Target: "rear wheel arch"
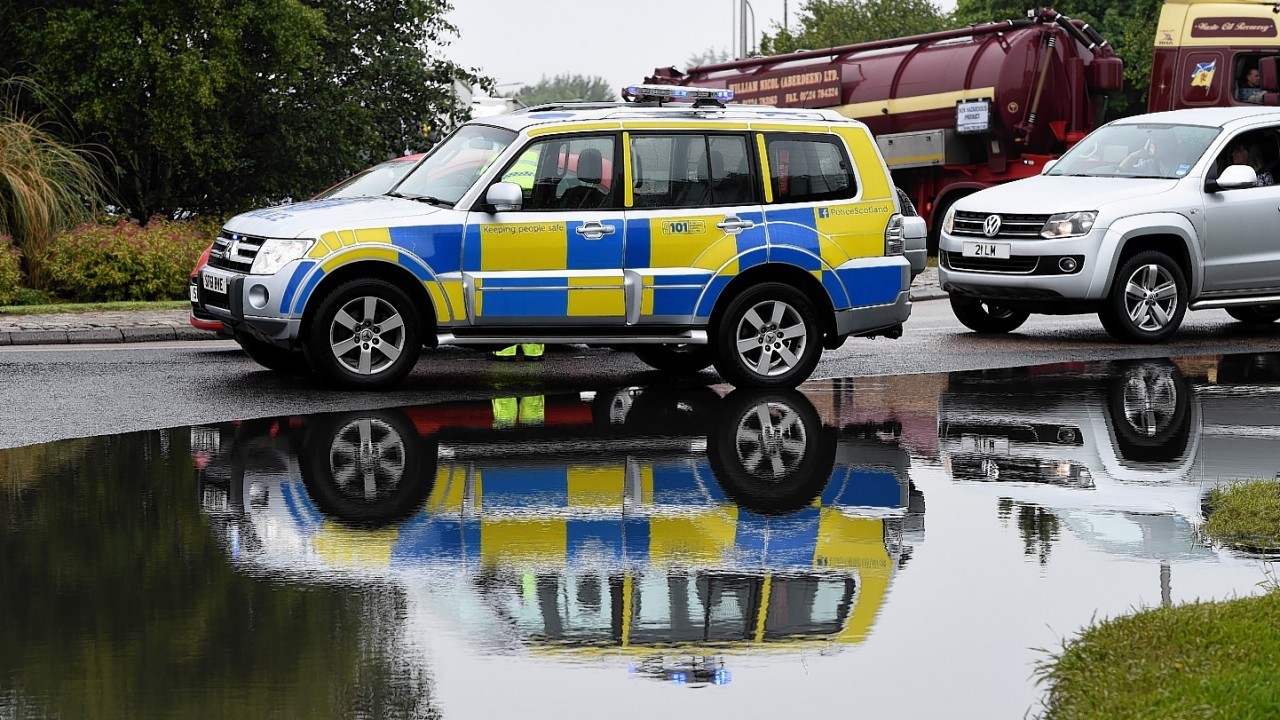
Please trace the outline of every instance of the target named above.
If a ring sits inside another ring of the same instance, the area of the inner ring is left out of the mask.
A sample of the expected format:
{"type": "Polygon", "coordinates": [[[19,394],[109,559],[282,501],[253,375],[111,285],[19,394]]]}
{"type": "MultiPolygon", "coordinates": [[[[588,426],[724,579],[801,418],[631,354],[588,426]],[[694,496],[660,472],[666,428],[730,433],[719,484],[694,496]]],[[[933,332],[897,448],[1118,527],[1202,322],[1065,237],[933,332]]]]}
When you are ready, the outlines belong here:
{"type": "Polygon", "coordinates": [[[819,281],[807,272],[793,265],[775,263],[749,268],[734,277],[717,298],[708,322],[708,328],[713,334],[727,308],[737,296],[756,285],[769,282],[778,282],[792,286],[807,297],[817,311],[823,337],[828,338],[835,334],[835,308],[828,293],[819,281]]]}
{"type": "Polygon", "coordinates": [[[418,309],[420,322],[420,331],[425,344],[431,346],[436,345],[436,308],[424,284],[406,268],[387,262],[376,260],[364,260],[344,265],[325,275],[308,299],[304,310],[299,337],[306,338],[316,313],[325,295],[353,279],[379,279],[393,284],[406,293],[418,309]]]}

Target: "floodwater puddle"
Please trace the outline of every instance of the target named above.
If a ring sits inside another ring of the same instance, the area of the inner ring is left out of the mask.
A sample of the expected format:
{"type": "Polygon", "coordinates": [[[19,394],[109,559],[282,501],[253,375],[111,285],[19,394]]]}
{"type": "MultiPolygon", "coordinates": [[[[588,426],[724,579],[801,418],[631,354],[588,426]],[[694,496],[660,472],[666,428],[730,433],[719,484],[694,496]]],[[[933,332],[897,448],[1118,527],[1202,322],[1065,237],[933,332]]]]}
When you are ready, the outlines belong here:
{"type": "Polygon", "coordinates": [[[334,717],[673,716],[712,712],[751,716],[851,708],[870,717],[1019,717],[1038,708],[1037,664],[1092,620],[1157,605],[1264,592],[1265,562],[1206,542],[1198,532],[1213,483],[1275,477],[1280,468],[1280,354],[1079,363],[1014,369],[817,381],[795,391],[629,388],[264,419],[70,441],[0,451],[0,540],[5,558],[0,616],[0,715],[19,717],[329,716],[334,717]]]}

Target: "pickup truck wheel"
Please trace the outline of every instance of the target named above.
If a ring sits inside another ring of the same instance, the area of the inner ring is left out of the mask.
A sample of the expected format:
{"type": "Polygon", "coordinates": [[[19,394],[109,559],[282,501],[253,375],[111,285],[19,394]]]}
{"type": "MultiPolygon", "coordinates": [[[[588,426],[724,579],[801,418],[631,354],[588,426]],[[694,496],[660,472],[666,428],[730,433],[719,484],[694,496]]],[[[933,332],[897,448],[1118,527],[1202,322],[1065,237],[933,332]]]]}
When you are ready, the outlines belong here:
{"type": "Polygon", "coordinates": [[[817,316],[812,304],[805,295],[792,287],[781,283],[769,282],[748,288],[731,301],[714,329],[714,343],[712,350],[715,367],[724,379],[738,387],[783,388],[794,387],[810,377],[820,358],[822,343],[817,316]]]}
{"type": "Polygon", "coordinates": [[[1268,325],[1280,318],[1280,306],[1270,305],[1257,306],[1237,307],[1226,308],[1226,312],[1234,319],[1249,325],[1268,325]]]}
{"type": "Polygon", "coordinates": [[[990,301],[952,295],[949,299],[953,312],[961,323],[973,331],[981,333],[997,333],[1001,334],[1011,332],[1024,324],[1031,313],[1005,307],[990,301]]]}
{"type": "Polygon", "coordinates": [[[1177,366],[1166,359],[1119,363],[1108,384],[1108,406],[1116,436],[1117,448],[1122,459],[1139,462],[1170,462],[1179,459],[1185,452],[1190,433],[1189,391],[1177,366]]]}
{"type": "Polygon", "coordinates": [[[417,310],[409,297],[395,285],[379,279],[363,279],[344,283],[324,298],[311,322],[305,349],[313,368],[325,378],[337,384],[358,389],[385,389],[403,379],[415,366],[422,348],[421,333],[417,310]]]}
{"type": "Polygon", "coordinates": [[[237,343],[248,356],[254,361],[265,368],[275,371],[288,374],[307,374],[310,370],[307,359],[301,351],[281,348],[271,343],[242,332],[236,332],[233,337],[237,343]]]}
{"type": "Polygon", "coordinates": [[[640,345],[634,347],[634,353],[638,359],[653,368],[668,372],[686,374],[699,372],[712,365],[712,354],[710,348],[705,345],[671,344],[669,345],[640,345]]]}
{"type": "Polygon", "coordinates": [[[1117,340],[1142,343],[1158,343],[1170,337],[1179,327],[1187,308],[1187,287],[1182,271],[1169,256],[1157,251],[1145,251],[1137,254],[1124,263],[1116,273],[1108,299],[1099,314],[1105,329],[1117,340]]]}

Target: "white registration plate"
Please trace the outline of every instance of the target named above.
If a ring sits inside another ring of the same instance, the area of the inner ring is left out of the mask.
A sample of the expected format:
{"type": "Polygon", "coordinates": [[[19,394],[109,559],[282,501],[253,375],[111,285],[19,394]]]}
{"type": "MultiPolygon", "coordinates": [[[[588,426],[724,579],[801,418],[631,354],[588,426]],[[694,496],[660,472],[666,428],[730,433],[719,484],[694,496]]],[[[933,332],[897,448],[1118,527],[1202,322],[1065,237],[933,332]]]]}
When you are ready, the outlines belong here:
{"type": "Polygon", "coordinates": [[[1009,455],[1009,442],[1008,438],[966,435],[961,437],[961,449],[968,451],[975,452],[985,455],[1009,455]]]}
{"type": "Polygon", "coordinates": [[[194,283],[189,285],[189,294],[191,303],[199,303],[199,287],[194,283]]]}
{"type": "Polygon", "coordinates": [[[1006,243],[966,242],[963,245],[963,256],[968,257],[985,258],[1010,259],[1010,244],[1006,243]]]}
{"type": "Polygon", "coordinates": [[[225,276],[202,273],[202,284],[204,289],[213,292],[223,294],[227,294],[227,280],[225,276]]]}

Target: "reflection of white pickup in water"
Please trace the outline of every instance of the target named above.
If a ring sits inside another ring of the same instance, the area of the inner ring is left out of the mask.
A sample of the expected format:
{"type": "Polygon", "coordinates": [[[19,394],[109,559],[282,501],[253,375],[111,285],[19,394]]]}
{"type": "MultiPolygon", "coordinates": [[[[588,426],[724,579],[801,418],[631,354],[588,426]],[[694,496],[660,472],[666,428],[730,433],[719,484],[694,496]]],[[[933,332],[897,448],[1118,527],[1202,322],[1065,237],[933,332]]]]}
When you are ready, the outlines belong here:
{"type": "MultiPolygon", "coordinates": [[[[201,470],[203,505],[237,566],[250,573],[311,579],[404,581],[416,589],[444,581],[452,589],[425,604],[489,635],[514,636],[526,649],[701,656],[739,647],[858,642],[868,634],[894,573],[923,531],[922,498],[909,486],[909,456],[880,427],[836,428],[824,425],[812,403],[798,392],[735,393],[723,398],[702,388],[697,395],[624,390],[617,394],[512,399],[284,419],[257,427],[222,428],[214,443],[207,428],[195,429],[214,449],[201,470]]],[[[717,668],[662,669],[662,673],[715,682],[717,668]]]]}
{"type": "Polygon", "coordinates": [[[1222,482],[1276,477],[1280,459],[1280,356],[1225,356],[1200,377],[1186,377],[1177,362],[1162,359],[1082,363],[1025,369],[951,373],[946,393],[940,398],[938,428],[941,454],[953,480],[990,484],[998,494],[1052,509],[1090,538],[1128,554],[1167,555],[1193,551],[1194,525],[1201,521],[1203,501],[1211,487],[1222,482]]]}

